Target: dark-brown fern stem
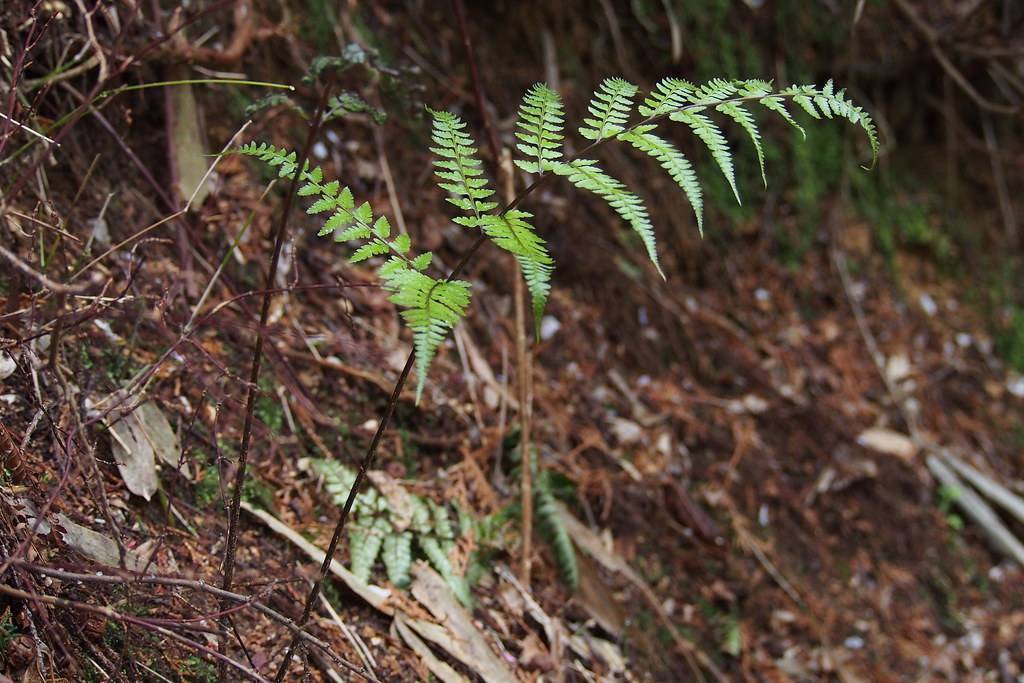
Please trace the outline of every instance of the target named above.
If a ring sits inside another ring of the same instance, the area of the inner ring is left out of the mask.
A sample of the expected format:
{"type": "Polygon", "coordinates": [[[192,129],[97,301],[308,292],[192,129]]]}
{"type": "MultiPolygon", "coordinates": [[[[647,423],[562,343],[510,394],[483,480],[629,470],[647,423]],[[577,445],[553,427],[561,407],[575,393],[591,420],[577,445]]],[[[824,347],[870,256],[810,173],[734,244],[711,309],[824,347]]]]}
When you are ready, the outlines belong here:
{"type": "MultiPolygon", "coordinates": [[[[267,275],[256,339],[251,363],[241,444],[229,511],[228,537],[225,552],[222,586],[222,590],[228,591],[232,589],[242,489],[245,481],[257,393],[268,319],[275,281],[289,216],[302,174],[317,134],[321,127],[331,88],[329,81],[323,88],[316,112],[310,124],[307,138],[297,161],[296,171],[289,186],[275,232],[273,253],[267,275]]],[[[218,679],[224,682],[226,675],[226,662],[222,660],[219,666],[218,679]]],[[[227,636],[221,638],[220,646],[222,655],[226,649],[227,636]]]]}

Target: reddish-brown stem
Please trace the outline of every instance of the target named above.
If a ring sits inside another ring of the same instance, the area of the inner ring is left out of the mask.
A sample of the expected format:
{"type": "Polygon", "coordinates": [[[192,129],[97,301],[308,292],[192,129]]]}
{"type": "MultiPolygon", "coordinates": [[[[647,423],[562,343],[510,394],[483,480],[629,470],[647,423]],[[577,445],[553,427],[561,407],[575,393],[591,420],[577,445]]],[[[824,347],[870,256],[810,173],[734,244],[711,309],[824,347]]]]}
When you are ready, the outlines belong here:
{"type": "MultiPolygon", "coordinates": [[[[230,591],[232,587],[237,542],[241,495],[246,473],[263,351],[273,289],[287,226],[288,219],[302,174],[317,134],[321,126],[329,95],[330,87],[328,83],[324,88],[315,114],[311,122],[306,141],[298,158],[295,172],[283,205],[275,233],[274,247],[268,272],[251,364],[247,393],[246,407],[241,445],[229,512],[228,538],[225,553],[222,587],[224,591],[230,591]]],[[[218,679],[224,682],[226,675],[226,663],[222,659],[218,679]]],[[[226,636],[221,642],[222,655],[226,645],[226,636]]]]}

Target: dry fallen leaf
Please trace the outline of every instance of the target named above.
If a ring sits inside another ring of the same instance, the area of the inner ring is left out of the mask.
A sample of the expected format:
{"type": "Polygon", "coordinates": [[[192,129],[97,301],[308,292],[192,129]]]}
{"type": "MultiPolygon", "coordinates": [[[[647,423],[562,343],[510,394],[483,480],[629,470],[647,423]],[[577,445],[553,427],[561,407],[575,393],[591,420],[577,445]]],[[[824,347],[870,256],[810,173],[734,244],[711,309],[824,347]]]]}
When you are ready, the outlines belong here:
{"type": "Polygon", "coordinates": [[[426,563],[419,561],[413,567],[414,578],[411,590],[414,597],[429,610],[434,617],[445,626],[441,626],[410,619],[409,624],[422,636],[440,646],[461,662],[475,671],[486,681],[498,683],[515,683],[516,678],[501,659],[492,651],[483,634],[474,624],[471,616],[459,602],[445,581],[426,563]]]}
{"type": "MultiPolygon", "coordinates": [[[[64,542],[87,557],[99,563],[110,566],[120,566],[120,555],[117,543],[112,539],[100,533],[76,523],[71,520],[63,514],[57,513],[55,517],[58,526],[63,530],[62,537],[64,542]]],[[[131,571],[142,571],[149,563],[150,556],[155,549],[155,543],[147,543],[135,550],[125,550],[125,568],[131,571]]]]}
{"type": "Polygon", "coordinates": [[[129,491],[149,500],[158,488],[157,459],[173,467],[178,467],[181,453],[178,440],[169,422],[155,402],[148,401],[139,405],[135,410],[109,425],[114,459],[129,491]]]}
{"type": "Polygon", "coordinates": [[[0,380],[3,380],[12,375],[16,369],[17,366],[13,358],[6,352],[0,350],[0,380]]]}
{"type": "Polygon", "coordinates": [[[916,453],[917,448],[908,436],[885,428],[869,428],[857,436],[856,442],[860,445],[880,453],[895,456],[905,461],[911,460],[916,453]]]}

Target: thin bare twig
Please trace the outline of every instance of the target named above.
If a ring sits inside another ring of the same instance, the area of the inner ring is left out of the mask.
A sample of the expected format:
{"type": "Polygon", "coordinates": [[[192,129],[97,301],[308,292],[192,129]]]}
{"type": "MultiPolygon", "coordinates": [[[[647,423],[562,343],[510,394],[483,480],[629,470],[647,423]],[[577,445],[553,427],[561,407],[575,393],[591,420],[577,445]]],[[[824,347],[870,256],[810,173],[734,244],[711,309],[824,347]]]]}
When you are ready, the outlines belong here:
{"type": "Polygon", "coordinates": [[[982,95],[953,63],[942,49],[938,32],[922,18],[908,0],[896,0],[896,5],[907,18],[918,32],[924,37],[935,59],[962,91],[982,109],[996,114],[1014,114],[1021,110],[1019,106],[994,102],[982,95]]]}
{"type": "Polygon", "coordinates": [[[300,632],[303,639],[327,652],[333,660],[355,673],[364,675],[365,671],[360,667],[342,658],[334,653],[331,644],[299,629],[290,618],[259,601],[256,596],[249,596],[221,589],[205,582],[177,577],[154,575],[128,575],[124,576],[107,573],[83,573],[43,566],[20,560],[15,560],[12,565],[43,575],[63,580],[110,585],[159,585],[192,589],[207,593],[216,597],[240,603],[251,607],[294,632],[300,632]]]}
{"type": "Polygon", "coordinates": [[[13,252],[0,244],[0,255],[4,256],[16,268],[39,282],[45,287],[58,294],[78,293],[82,292],[86,289],[86,285],[67,285],[56,282],[45,275],[36,271],[29,265],[23,261],[13,252]]]}
{"type": "Polygon", "coordinates": [[[46,595],[36,594],[14,588],[5,584],[0,584],[0,593],[15,598],[28,601],[93,613],[118,622],[135,625],[152,630],[164,636],[180,642],[217,660],[226,667],[233,667],[248,679],[262,683],[269,683],[266,678],[244,665],[229,658],[204,645],[192,640],[150,620],[120,613],[108,607],[98,606],[46,595]]]}

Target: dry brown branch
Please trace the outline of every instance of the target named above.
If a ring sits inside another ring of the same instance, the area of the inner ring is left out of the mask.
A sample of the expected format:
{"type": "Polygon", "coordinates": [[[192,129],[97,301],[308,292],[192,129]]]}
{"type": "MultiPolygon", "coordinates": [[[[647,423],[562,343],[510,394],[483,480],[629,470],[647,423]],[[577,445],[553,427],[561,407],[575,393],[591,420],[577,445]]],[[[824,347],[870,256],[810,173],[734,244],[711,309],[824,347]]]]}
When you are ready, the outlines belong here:
{"type": "MultiPolygon", "coordinates": [[[[13,565],[36,573],[66,581],[71,581],[109,585],[159,585],[184,588],[200,591],[223,599],[230,600],[255,609],[293,632],[299,632],[304,640],[322,649],[336,662],[356,674],[365,675],[365,669],[345,660],[333,652],[331,644],[299,629],[292,619],[262,603],[257,596],[248,596],[230,591],[226,591],[201,581],[169,576],[149,575],[74,572],[35,564],[20,560],[14,560],[13,565]]],[[[267,592],[273,588],[272,582],[268,587],[267,592]]]]}
{"type": "Polygon", "coordinates": [[[45,275],[38,272],[22,260],[13,252],[0,244],[0,255],[4,256],[13,266],[25,274],[36,280],[45,287],[56,293],[66,294],[71,293],[79,293],[85,291],[87,285],[67,285],[56,282],[45,275]]]}

